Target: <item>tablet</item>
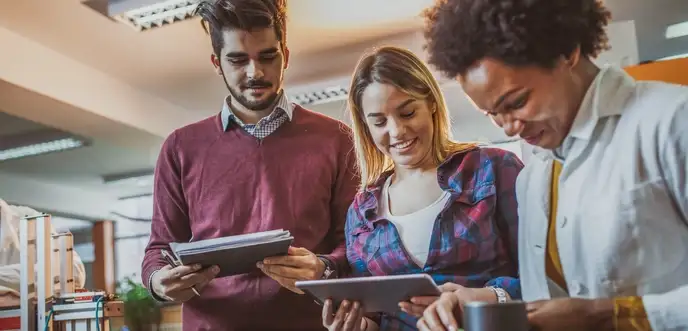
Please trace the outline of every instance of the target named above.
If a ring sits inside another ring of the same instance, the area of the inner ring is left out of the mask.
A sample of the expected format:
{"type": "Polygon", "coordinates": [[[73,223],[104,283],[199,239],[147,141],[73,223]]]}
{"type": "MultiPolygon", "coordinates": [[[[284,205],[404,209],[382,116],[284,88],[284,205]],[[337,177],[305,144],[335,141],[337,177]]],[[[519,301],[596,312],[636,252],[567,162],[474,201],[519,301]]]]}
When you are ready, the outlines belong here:
{"type": "Polygon", "coordinates": [[[430,276],[426,274],[413,274],[409,275],[379,276],[349,278],[329,280],[299,281],[295,283],[296,287],[311,295],[322,305],[326,299],[333,299],[335,310],[343,300],[356,301],[360,302],[365,312],[370,313],[383,312],[390,313],[399,312],[399,302],[406,301],[415,296],[439,296],[441,291],[430,276]]]}

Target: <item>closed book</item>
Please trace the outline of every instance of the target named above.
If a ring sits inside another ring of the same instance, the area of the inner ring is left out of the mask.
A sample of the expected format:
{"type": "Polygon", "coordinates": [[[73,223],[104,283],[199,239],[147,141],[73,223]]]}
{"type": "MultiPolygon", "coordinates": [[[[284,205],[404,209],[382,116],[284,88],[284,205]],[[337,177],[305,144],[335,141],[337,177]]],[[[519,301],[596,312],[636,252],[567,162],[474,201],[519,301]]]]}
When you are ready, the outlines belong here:
{"type": "Polygon", "coordinates": [[[257,270],[257,263],[268,257],[286,255],[294,239],[288,231],[280,230],[270,231],[217,238],[185,243],[171,243],[170,247],[173,253],[182,265],[188,265],[199,264],[204,267],[219,266],[220,271],[217,277],[222,277],[243,274],[257,270]]]}

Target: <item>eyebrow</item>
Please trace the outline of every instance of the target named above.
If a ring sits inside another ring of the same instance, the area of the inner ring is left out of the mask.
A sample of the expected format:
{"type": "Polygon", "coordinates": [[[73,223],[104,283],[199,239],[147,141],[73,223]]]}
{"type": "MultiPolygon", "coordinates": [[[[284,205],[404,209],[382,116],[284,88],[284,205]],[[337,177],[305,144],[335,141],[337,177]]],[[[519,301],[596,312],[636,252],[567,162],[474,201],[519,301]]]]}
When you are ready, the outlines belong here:
{"type": "MultiPolygon", "coordinates": [[[[273,47],[259,51],[259,55],[270,55],[278,52],[280,50],[276,47],[273,47]]],[[[247,57],[249,53],[243,52],[231,52],[226,54],[226,57],[247,57]]]]}
{"type": "MultiPolygon", "coordinates": [[[[411,98],[410,98],[399,104],[396,108],[397,110],[401,110],[402,109],[409,104],[415,101],[415,99],[411,98]]],[[[369,114],[365,116],[370,117],[377,117],[384,116],[384,114],[380,113],[369,113],[369,114]]]]}
{"type": "Polygon", "coordinates": [[[492,109],[495,110],[504,102],[506,98],[522,89],[520,88],[516,88],[512,89],[500,96],[495,103],[492,109]]]}
{"type": "Polygon", "coordinates": [[[409,98],[396,107],[397,110],[400,110],[407,106],[409,104],[415,101],[415,99],[411,98],[409,98]]]}

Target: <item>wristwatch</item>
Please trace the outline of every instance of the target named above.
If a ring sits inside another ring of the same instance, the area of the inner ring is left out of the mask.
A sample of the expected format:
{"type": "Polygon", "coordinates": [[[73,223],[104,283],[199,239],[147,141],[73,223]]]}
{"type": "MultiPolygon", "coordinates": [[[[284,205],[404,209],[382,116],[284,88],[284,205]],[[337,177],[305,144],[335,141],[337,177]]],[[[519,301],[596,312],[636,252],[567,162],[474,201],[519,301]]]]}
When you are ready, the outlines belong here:
{"type": "Polygon", "coordinates": [[[494,291],[497,297],[497,302],[500,303],[506,303],[507,301],[507,297],[508,297],[506,292],[504,289],[492,286],[489,287],[489,288],[494,291]]]}
{"type": "Polygon", "coordinates": [[[334,266],[332,262],[327,258],[323,256],[318,256],[319,259],[324,263],[325,267],[325,269],[321,278],[321,279],[325,279],[336,278],[334,266]]]}

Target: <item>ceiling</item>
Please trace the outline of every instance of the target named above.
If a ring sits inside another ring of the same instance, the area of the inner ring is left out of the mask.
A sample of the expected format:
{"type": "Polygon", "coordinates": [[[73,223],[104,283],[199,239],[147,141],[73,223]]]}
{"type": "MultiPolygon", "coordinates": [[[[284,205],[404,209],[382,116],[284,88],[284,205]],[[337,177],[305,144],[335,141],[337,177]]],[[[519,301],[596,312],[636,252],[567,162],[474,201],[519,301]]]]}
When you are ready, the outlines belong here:
{"type": "MultiPolygon", "coordinates": [[[[193,112],[214,112],[218,106],[218,96],[225,93],[224,86],[212,69],[210,62],[211,49],[209,41],[204,34],[198,19],[187,20],[157,29],[140,32],[102,16],[76,0],[24,0],[0,3],[0,25],[69,57],[138,88],[148,91],[193,112]]],[[[417,29],[421,23],[414,15],[432,1],[425,0],[395,1],[395,7],[380,11],[369,7],[375,2],[359,0],[299,0],[290,2],[287,34],[292,60],[287,80],[296,83],[317,67],[323,76],[328,75],[321,69],[336,70],[330,74],[339,74],[329,58],[311,55],[326,53],[330,49],[417,29]]]]}
{"type": "MultiPolygon", "coordinates": [[[[91,195],[95,192],[114,198],[151,192],[150,185],[104,185],[103,176],[153,169],[161,142],[173,129],[216,113],[227,91],[209,63],[210,47],[197,18],[148,31],[138,32],[129,27],[106,18],[81,4],[79,0],[23,0],[0,2],[0,44],[13,46],[0,52],[0,136],[51,127],[89,138],[93,144],[81,149],[0,163],[0,174],[76,187],[91,195]]],[[[290,0],[287,41],[292,55],[286,81],[288,93],[299,93],[335,86],[346,86],[352,69],[363,51],[375,45],[396,44],[422,53],[421,21],[416,14],[432,0],[290,0]]],[[[688,19],[688,0],[605,0],[617,21],[635,20],[639,60],[645,61],[688,52],[688,38],[664,40],[664,31],[668,25],[688,19]]],[[[443,85],[454,120],[454,130],[457,139],[474,140],[501,139],[503,135],[471,107],[456,84],[444,81],[443,85]]],[[[311,107],[336,118],[347,119],[344,102],[335,102],[311,107]]],[[[13,194],[0,180],[0,197],[13,194]]]]}

